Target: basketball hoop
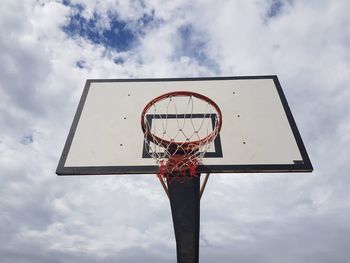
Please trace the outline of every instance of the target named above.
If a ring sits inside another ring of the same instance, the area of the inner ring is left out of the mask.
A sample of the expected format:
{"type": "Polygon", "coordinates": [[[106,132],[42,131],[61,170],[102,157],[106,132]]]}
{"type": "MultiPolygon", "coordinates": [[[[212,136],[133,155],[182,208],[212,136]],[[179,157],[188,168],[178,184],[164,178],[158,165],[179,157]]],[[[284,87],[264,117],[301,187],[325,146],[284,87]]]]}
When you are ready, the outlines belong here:
{"type": "Polygon", "coordinates": [[[189,177],[197,176],[197,168],[200,164],[204,156],[219,133],[222,125],[222,117],[221,110],[215,102],[206,96],[197,93],[185,91],[177,91],[164,94],[151,100],[145,107],[141,116],[141,126],[144,133],[144,140],[148,147],[150,156],[154,158],[159,166],[158,177],[170,181],[174,179],[180,180],[184,180],[189,177]]]}

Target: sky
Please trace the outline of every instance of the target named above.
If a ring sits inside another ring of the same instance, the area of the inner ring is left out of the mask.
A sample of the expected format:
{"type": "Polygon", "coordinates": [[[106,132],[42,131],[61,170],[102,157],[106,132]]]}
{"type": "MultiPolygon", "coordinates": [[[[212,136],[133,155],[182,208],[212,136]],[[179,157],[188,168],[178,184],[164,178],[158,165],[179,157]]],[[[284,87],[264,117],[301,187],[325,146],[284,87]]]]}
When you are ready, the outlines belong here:
{"type": "Polygon", "coordinates": [[[61,1],[31,0],[16,1],[2,0],[0,8],[0,256],[2,263],[84,262],[89,263],[122,262],[176,262],[175,242],[169,203],[155,175],[57,177],[55,172],[85,81],[89,78],[138,78],[278,75],[314,167],[314,173],[282,174],[219,174],[211,176],[201,202],[200,262],[218,262],[303,263],[350,262],[350,161],[350,90],[348,86],[350,82],[350,2],[346,0],[253,0],[192,0],[139,0],[128,1],[106,0],[65,0],[61,1]]]}

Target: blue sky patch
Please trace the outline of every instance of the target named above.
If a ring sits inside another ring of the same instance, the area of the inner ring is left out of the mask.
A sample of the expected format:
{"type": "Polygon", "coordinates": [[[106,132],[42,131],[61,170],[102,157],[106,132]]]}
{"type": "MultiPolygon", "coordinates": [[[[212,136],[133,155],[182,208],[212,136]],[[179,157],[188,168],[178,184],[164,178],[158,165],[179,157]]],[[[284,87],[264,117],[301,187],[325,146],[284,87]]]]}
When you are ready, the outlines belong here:
{"type": "Polygon", "coordinates": [[[62,3],[64,5],[68,7],[70,7],[77,11],[81,11],[80,12],[84,10],[84,6],[81,4],[74,4],[70,2],[72,1],[68,0],[63,0],[62,3]]]}
{"type": "Polygon", "coordinates": [[[195,34],[195,33],[192,26],[190,25],[187,25],[183,26],[178,29],[178,33],[180,36],[181,41],[180,45],[179,54],[180,56],[184,56],[191,57],[199,61],[202,61],[206,59],[206,56],[204,50],[205,46],[205,42],[201,39],[199,35],[195,34]]]}
{"type": "Polygon", "coordinates": [[[122,57],[118,57],[113,60],[115,64],[123,64],[124,63],[124,59],[122,57]]]}
{"type": "Polygon", "coordinates": [[[155,25],[159,25],[159,24],[161,21],[157,19],[156,19],[155,15],[155,11],[153,9],[150,14],[145,14],[140,18],[138,22],[139,26],[144,27],[150,27],[155,25]]]}
{"type": "Polygon", "coordinates": [[[191,58],[197,61],[198,64],[211,68],[213,71],[217,71],[218,67],[213,60],[208,57],[206,53],[206,41],[205,36],[195,31],[192,25],[183,25],[178,30],[178,34],[180,37],[180,45],[177,52],[176,57],[183,57],[183,56],[191,58]]]}
{"type": "Polygon", "coordinates": [[[279,0],[273,0],[273,1],[267,13],[267,16],[270,17],[274,17],[278,15],[281,11],[282,8],[284,4],[283,1],[279,0]]]}
{"type": "Polygon", "coordinates": [[[76,66],[81,69],[85,68],[85,61],[84,60],[80,60],[76,62],[76,66]]]}
{"type": "Polygon", "coordinates": [[[88,19],[82,16],[83,6],[72,6],[74,11],[69,18],[68,22],[62,29],[67,35],[71,37],[75,37],[79,36],[88,40],[95,44],[103,45],[103,46],[115,49],[119,51],[123,51],[128,50],[133,43],[136,39],[135,32],[129,29],[126,22],[119,20],[115,17],[112,17],[109,22],[110,25],[109,28],[101,28],[99,25],[100,16],[95,12],[92,17],[88,19]]]}
{"type": "Polygon", "coordinates": [[[28,134],[26,135],[25,135],[22,137],[20,142],[24,145],[28,145],[32,143],[33,143],[33,134],[28,134]]]}

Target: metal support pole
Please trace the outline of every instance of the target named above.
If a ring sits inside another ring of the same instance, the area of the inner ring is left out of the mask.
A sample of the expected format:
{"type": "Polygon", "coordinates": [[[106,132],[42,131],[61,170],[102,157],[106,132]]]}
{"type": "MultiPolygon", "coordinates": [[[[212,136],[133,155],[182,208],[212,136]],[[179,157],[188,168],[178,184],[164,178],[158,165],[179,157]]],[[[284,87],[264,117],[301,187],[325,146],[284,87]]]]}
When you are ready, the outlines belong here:
{"type": "Polygon", "coordinates": [[[206,175],[200,191],[200,200],[202,196],[206,186],[207,182],[209,178],[210,173],[207,173],[206,175]]]}
{"type": "Polygon", "coordinates": [[[196,176],[180,182],[175,180],[167,182],[168,186],[169,196],[176,240],[177,256],[177,263],[199,263],[199,236],[200,214],[200,175],[196,176]]]}
{"type": "Polygon", "coordinates": [[[166,185],[165,184],[164,180],[159,176],[157,176],[164,190],[168,197],[169,199],[169,193],[166,185]]]}

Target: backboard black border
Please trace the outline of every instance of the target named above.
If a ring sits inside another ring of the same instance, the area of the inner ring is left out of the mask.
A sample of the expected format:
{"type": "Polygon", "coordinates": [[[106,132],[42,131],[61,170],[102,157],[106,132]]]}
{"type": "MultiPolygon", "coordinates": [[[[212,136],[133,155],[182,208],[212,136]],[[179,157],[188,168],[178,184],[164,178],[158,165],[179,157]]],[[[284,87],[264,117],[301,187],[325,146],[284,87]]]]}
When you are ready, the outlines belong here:
{"type": "Polygon", "coordinates": [[[311,172],[313,168],[305,147],[290,109],[283,91],[278,79],[277,75],[265,75],[263,76],[247,76],[225,77],[186,78],[158,78],[136,79],[88,79],[86,82],[75,116],[68,135],[56,172],[59,175],[92,175],[115,174],[156,174],[158,169],[157,165],[151,166],[93,166],[66,167],[65,164],[70,147],[80,118],[86,98],[88,94],[91,83],[98,82],[151,82],[174,81],[194,81],[227,80],[262,79],[271,79],[273,80],[277,90],[296,142],[303,159],[295,161],[294,164],[273,164],[263,165],[259,164],[255,165],[210,165],[206,166],[202,165],[198,168],[198,172],[203,173],[274,173],[297,172],[311,172]]]}

